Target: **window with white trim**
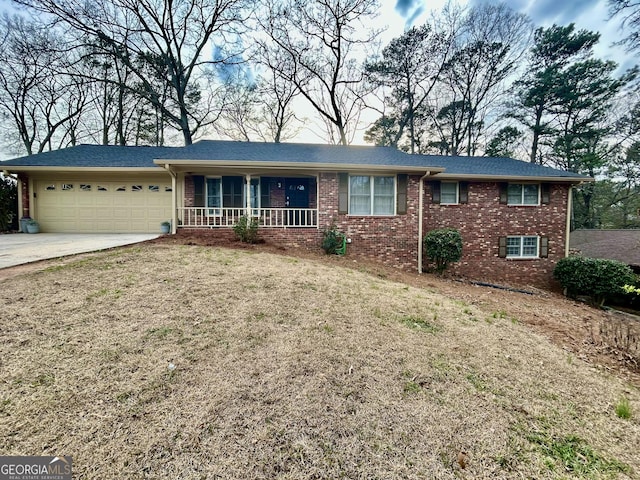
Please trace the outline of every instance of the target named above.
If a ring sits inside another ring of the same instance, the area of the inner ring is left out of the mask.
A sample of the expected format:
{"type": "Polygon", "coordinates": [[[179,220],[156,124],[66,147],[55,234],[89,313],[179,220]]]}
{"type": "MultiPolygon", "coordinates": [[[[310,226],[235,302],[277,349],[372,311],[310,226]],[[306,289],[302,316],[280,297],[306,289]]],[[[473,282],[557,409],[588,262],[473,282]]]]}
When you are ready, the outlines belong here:
{"type": "Polygon", "coordinates": [[[440,204],[459,204],[459,187],[458,182],[441,182],[440,187],[440,204]]]}
{"type": "Polygon", "coordinates": [[[221,215],[222,199],[221,177],[206,177],[206,199],[207,215],[212,216],[217,216],[221,215]]]}
{"type": "Polygon", "coordinates": [[[540,191],[539,184],[523,184],[509,183],[507,191],[507,203],[510,205],[539,205],[540,201],[540,191]]]}
{"type": "Polygon", "coordinates": [[[539,236],[508,236],[506,244],[506,258],[538,258],[539,254],[539,236]]]}
{"type": "Polygon", "coordinates": [[[395,214],[396,195],[395,176],[349,176],[349,214],[354,215],[378,215],[382,216],[395,214]]]}

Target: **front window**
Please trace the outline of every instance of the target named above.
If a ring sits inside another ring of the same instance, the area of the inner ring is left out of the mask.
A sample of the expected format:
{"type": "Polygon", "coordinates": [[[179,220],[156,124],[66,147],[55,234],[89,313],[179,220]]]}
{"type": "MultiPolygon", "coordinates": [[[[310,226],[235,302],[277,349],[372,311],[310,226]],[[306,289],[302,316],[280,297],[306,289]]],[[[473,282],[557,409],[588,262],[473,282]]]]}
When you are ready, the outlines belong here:
{"type": "Polygon", "coordinates": [[[508,205],[539,205],[539,184],[508,184],[508,205]]]}
{"type": "Polygon", "coordinates": [[[395,215],[395,177],[391,176],[350,176],[349,214],[354,215],[395,215]]]}
{"type": "Polygon", "coordinates": [[[507,258],[538,258],[538,236],[511,236],[507,238],[507,258]]]}
{"type": "Polygon", "coordinates": [[[458,187],[458,182],[441,182],[441,204],[459,204],[458,187]]]}
{"type": "Polygon", "coordinates": [[[207,215],[212,216],[217,216],[221,215],[222,197],[221,178],[206,178],[206,197],[207,215]]]}
{"type": "Polygon", "coordinates": [[[250,204],[252,208],[252,216],[259,216],[260,200],[260,178],[252,178],[250,186],[250,204]]]}

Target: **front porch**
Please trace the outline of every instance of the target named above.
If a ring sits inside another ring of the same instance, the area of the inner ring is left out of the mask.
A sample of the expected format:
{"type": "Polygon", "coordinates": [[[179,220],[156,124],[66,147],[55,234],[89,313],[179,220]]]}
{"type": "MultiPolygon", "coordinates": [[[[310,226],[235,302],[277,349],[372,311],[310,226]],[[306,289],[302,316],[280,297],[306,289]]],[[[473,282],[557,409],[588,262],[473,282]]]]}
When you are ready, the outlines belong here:
{"type": "Polygon", "coordinates": [[[318,197],[317,178],[310,176],[293,176],[279,177],[254,174],[250,175],[206,175],[190,174],[184,176],[184,193],[182,205],[177,206],[177,228],[232,228],[242,216],[258,218],[260,228],[318,228],[318,197]]]}

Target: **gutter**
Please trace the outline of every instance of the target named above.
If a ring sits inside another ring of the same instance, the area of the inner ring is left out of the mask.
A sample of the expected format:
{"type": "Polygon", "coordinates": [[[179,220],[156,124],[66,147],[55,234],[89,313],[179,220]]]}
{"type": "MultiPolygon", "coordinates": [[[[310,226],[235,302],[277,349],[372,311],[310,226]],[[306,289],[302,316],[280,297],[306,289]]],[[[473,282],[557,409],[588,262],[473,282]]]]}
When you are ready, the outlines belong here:
{"type": "Polygon", "coordinates": [[[423,233],[423,229],[424,191],[424,180],[428,177],[432,175],[432,171],[426,171],[424,175],[420,178],[419,183],[419,206],[418,239],[418,273],[421,274],[423,273],[423,252],[422,243],[423,233]]]}

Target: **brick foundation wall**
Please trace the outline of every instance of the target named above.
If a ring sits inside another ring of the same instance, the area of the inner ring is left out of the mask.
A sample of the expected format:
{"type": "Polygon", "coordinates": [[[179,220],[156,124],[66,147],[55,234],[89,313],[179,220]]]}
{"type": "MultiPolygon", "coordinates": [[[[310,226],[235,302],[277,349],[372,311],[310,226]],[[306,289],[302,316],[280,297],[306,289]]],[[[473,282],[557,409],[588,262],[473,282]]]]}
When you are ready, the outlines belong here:
{"type": "Polygon", "coordinates": [[[499,203],[499,183],[469,183],[469,203],[458,205],[441,205],[432,203],[430,185],[425,185],[424,233],[436,228],[449,227],[459,229],[463,239],[463,257],[460,261],[449,268],[454,274],[481,281],[548,287],[553,286],[552,272],[558,260],[564,257],[567,204],[569,185],[551,184],[550,203],[538,206],[510,206],[499,203]],[[499,258],[499,237],[509,235],[530,235],[545,236],[549,238],[549,258],[531,259],[515,259],[499,258]]]}

